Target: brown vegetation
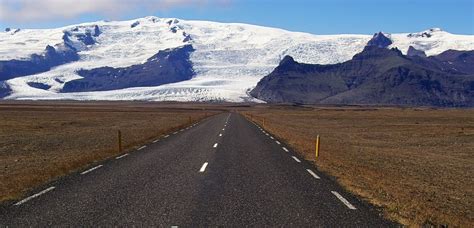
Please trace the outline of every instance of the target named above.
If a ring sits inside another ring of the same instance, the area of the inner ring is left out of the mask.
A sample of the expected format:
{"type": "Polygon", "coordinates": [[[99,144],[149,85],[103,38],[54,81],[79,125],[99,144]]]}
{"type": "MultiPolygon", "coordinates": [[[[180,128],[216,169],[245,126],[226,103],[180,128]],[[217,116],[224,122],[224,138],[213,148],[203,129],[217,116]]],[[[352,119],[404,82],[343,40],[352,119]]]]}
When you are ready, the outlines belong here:
{"type": "Polygon", "coordinates": [[[316,162],[318,168],[336,177],[339,182],[350,191],[382,207],[387,216],[404,224],[416,226],[423,224],[447,224],[451,226],[474,227],[474,110],[447,110],[383,108],[366,109],[362,108],[308,108],[260,106],[242,111],[261,125],[265,118],[265,128],[299,151],[308,160],[314,160],[315,137],[319,134],[322,140],[321,153],[316,162]]]}
{"type": "Polygon", "coordinates": [[[121,130],[123,138],[123,145],[126,150],[150,141],[174,130],[189,124],[190,116],[194,121],[220,111],[209,111],[205,105],[194,105],[190,108],[185,108],[187,104],[119,103],[115,102],[107,103],[61,103],[53,102],[19,103],[5,102],[0,104],[0,201],[14,200],[32,188],[51,180],[85,167],[92,162],[99,161],[118,154],[117,143],[117,131],[121,130]]]}

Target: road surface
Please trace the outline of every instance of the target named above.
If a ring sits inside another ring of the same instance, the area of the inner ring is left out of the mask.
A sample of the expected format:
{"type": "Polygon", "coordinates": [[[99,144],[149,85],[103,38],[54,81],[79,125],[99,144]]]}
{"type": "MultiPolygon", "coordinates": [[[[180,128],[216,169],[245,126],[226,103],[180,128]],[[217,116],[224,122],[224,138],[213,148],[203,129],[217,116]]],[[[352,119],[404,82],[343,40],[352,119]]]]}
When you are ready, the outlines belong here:
{"type": "Polygon", "coordinates": [[[0,226],[152,226],[172,227],[223,226],[307,226],[338,227],[342,226],[387,227],[397,225],[382,218],[376,209],[346,192],[332,180],[299,157],[286,145],[240,115],[235,113],[225,113],[211,117],[192,126],[161,138],[150,144],[87,168],[79,172],[46,185],[17,202],[0,208],[0,226]]]}

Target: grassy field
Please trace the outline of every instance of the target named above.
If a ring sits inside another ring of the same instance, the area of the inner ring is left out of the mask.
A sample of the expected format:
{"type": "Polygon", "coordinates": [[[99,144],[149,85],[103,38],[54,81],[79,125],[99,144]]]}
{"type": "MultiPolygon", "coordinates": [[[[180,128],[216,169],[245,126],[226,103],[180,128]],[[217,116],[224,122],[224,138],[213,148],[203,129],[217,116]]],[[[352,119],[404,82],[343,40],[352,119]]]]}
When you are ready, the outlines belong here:
{"type": "Polygon", "coordinates": [[[322,135],[321,155],[315,162],[319,169],[333,176],[348,190],[383,208],[385,215],[404,224],[416,226],[427,223],[474,228],[474,109],[453,109],[437,110],[433,109],[305,107],[257,105],[245,106],[173,103],[96,102],[79,103],[75,102],[1,102],[0,107],[0,195],[0,203],[16,199],[32,188],[85,167],[91,163],[117,155],[117,131],[122,130],[124,149],[131,149],[184,126],[189,124],[189,117],[194,121],[223,111],[238,110],[262,125],[264,118],[266,129],[293,147],[307,159],[314,161],[314,141],[317,134],[322,135]]]}
{"type": "Polygon", "coordinates": [[[93,162],[102,160],[118,154],[117,133],[120,129],[123,136],[123,145],[126,150],[150,141],[174,130],[190,124],[189,120],[198,121],[206,116],[220,112],[219,110],[210,110],[204,105],[192,105],[189,109],[187,104],[114,103],[59,103],[55,102],[27,103],[2,102],[0,106],[0,170],[0,203],[16,199],[29,190],[46,182],[62,176],[84,167],[93,162]]]}
{"type": "Polygon", "coordinates": [[[376,109],[368,108],[311,108],[274,106],[270,107],[262,105],[254,108],[241,111],[262,125],[265,118],[265,129],[287,142],[308,160],[315,160],[314,149],[316,135],[321,135],[321,155],[315,162],[319,169],[335,177],[348,190],[383,208],[386,216],[407,225],[418,226],[422,224],[447,224],[451,226],[474,227],[474,110],[446,110],[383,108],[376,109]]]}

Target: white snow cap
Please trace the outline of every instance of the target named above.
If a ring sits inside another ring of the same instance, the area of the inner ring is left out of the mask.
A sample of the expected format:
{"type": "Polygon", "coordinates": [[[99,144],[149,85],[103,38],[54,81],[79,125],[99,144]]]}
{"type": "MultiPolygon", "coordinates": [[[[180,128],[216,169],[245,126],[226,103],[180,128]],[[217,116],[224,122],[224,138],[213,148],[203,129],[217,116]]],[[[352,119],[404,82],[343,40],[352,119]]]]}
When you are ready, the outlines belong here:
{"type": "MultiPolygon", "coordinates": [[[[63,42],[64,31],[69,31],[77,27],[85,27],[90,28],[96,25],[100,27],[101,34],[94,38],[97,42],[79,51],[80,61],[65,64],[54,68],[47,72],[8,80],[7,84],[12,88],[13,94],[7,99],[65,99],[88,100],[111,100],[198,101],[221,100],[236,102],[254,100],[246,93],[251,89],[265,76],[269,74],[279,63],[283,56],[290,55],[298,62],[305,63],[332,64],[350,60],[354,55],[362,50],[373,35],[315,35],[306,33],[292,32],[280,29],[245,24],[182,20],[174,18],[160,18],[152,16],[126,21],[101,21],[68,26],[55,29],[24,29],[13,35],[4,32],[0,33],[0,60],[24,59],[35,53],[41,53],[47,45],[54,46],[63,42]],[[79,69],[90,69],[107,66],[114,67],[125,67],[136,64],[141,64],[161,50],[178,47],[187,44],[192,44],[195,50],[190,57],[196,76],[191,80],[154,87],[129,88],[111,91],[72,93],[59,93],[65,82],[81,78],[76,72],[79,69]],[[29,87],[28,82],[38,82],[51,86],[50,90],[45,90],[29,87]]],[[[429,29],[431,36],[423,35],[426,31],[418,33],[386,34],[393,42],[392,47],[396,47],[405,53],[411,45],[419,50],[425,51],[427,55],[435,55],[449,49],[474,50],[474,36],[450,34],[439,29],[429,29]]]]}

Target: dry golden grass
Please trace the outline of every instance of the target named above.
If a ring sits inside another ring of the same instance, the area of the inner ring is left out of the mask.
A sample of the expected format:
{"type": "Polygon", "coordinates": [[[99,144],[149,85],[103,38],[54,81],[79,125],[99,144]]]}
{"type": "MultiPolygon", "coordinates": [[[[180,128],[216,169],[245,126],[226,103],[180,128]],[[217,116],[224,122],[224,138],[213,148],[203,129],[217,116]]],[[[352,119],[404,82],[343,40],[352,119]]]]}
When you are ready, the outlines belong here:
{"type": "Polygon", "coordinates": [[[0,104],[0,203],[16,199],[30,189],[49,181],[84,167],[93,162],[102,160],[118,154],[117,143],[117,130],[122,131],[124,149],[129,149],[152,140],[171,131],[189,124],[190,116],[195,121],[209,115],[219,112],[218,110],[203,110],[209,107],[202,105],[196,105],[185,109],[186,104],[110,103],[57,103],[53,102],[37,103],[17,103],[5,102],[0,104]]]}
{"type": "Polygon", "coordinates": [[[376,205],[383,207],[386,216],[407,225],[416,226],[423,224],[447,224],[451,226],[474,227],[474,109],[460,110],[408,109],[388,108],[371,109],[355,108],[317,108],[275,107],[260,106],[252,109],[243,109],[242,113],[251,114],[259,124],[265,117],[265,129],[279,137],[295,148],[308,160],[314,160],[315,136],[321,134],[321,155],[316,162],[318,168],[333,176],[350,191],[365,198],[376,205]]]}

